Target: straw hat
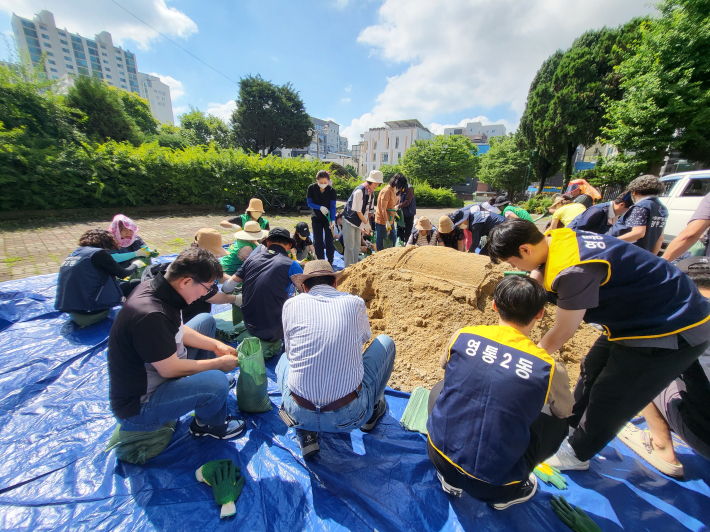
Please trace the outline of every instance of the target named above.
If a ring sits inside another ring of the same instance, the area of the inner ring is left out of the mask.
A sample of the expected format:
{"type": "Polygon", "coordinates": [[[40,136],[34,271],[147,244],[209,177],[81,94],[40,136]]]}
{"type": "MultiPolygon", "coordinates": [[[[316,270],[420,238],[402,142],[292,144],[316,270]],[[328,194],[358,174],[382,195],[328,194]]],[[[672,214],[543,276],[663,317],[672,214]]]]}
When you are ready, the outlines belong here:
{"type": "Polygon", "coordinates": [[[343,273],[342,271],[336,272],[333,271],[332,266],[327,260],[317,260],[308,262],[304,268],[304,274],[295,274],[291,276],[291,280],[299,291],[303,292],[303,287],[302,285],[304,281],[310,278],[322,276],[332,276],[336,279],[339,279],[343,273]]]}
{"type": "Polygon", "coordinates": [[[415,226],[416,229],[421,230],[425,230],[427,231],[432,230],[432,226],[430,221],[427,216],[422,216],[417,219],[415,226]]]}
{"type": "Polygon", "coordinates": [[[238,240],[242,240],[251,241],[255,242],[265,237],[269,232],[262,230],[258,222],[254,221],[248,221],[244,226],[244,228],[234,234],[234,238],[238,240]]]}
{"type": "Polygon", "coordinates": [[[366,181],[378,183],[383,183],[383,174],[381,171],[377,170],[371,170],[366,180],[366,181]]]}
{"type": "Polygon", "coordinates": [[[213,253],[217,257],[225,256],[227,253],[222,246],[222,236],[217,230],[210,228],[202,228],[196,232],[194,240],[198,247],[205,249],[213,253]]]}
{"type": "Polygon", "coordinates": [[[454,229],[454,225],[451,219],[446,215],[442,215],[439,220],[439,225],[438,229],[439,233],[446,234],[451,233],[454,229]]]}
{"type": "Polygon", "coordinates": [[[263,206],[263,204],[261,200],[257,198],[251,198],[249,204],[249,205],[246,210],[246,212],[258,212],[263,213],[265,212],[263,206]]]}

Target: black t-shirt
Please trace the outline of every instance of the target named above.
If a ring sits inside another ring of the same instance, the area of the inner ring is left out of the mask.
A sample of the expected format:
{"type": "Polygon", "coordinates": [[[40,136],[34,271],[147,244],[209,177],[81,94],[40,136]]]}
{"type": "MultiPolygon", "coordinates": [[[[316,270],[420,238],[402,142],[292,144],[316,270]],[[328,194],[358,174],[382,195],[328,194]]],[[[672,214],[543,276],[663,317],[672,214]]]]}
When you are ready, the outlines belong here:
{"type": "MultiPolygon", "coordinates": [[[[330,211],[331,201],[337,201],[337,194],[334,188],[329,185],[324,189],[322,191],[317,183],[312,183],[307,190],[307,198],[317,205],[325,207],[330,211]]],[[[312,216],[318,218],[322,225],[327,225],[327,219],[320,210],[312,209],[312,216]]]]}
{"type": "Polygon", "coordinates": [[[152,280],[142,282],[131,294],[118,314],[109,334],[108,347],[109,393],[111,410],[118,419],[125,419],[140,413],[142,396],[147,392],[147,375],[145,364],[164,360],[176,353],[177,347],[176,337],[181,327],[181,309],[188,307],[185,301],[160,273],[152,280]]]}

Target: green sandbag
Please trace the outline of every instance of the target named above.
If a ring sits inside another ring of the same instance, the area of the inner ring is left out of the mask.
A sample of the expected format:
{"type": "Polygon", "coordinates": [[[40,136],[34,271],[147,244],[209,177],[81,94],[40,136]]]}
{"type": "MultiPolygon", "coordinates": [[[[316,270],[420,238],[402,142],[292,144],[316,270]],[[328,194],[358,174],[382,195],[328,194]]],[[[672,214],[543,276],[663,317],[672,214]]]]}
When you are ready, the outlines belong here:
{"type": "Polygon", "coordinates": [[[403,209],[398,209],[396,215],[396,223],[397,227],[402,227],[402,228],[406,227],[406,224],[404,220],[403,209]]]}
{"type": "Polygon", "coordinates": [[[400,421],[401,426],[406,430],[419,432],[425,435],[429,434],[426,427],[428,416],[428,403],[430,391],[422,387],[417,387],[412,393],[400,421]]]}
{"type": "Polygon", "coordinates": [[[700,256],[704,256],[706,252],[707,245],[700,240],[698,240],[688,251],[690,252],[690,256],[695,257],[700,256]]]}
{"type": "Polygon", "coordinates": [[[139,257],[132,261],[132,263],[137,261],[142,263],[145,265],[136,269],[128,278],[129,280],[138,279],[140,280],[145,269],[152,264],[151,257],[139,257]]]}
{"type": "Polygon", "coordinates": [[[247,330],[242,320],[235,323],[232,322],[233,316],[233,310],[228,310],[215,315],[214,316],[217,328],[215,337],[219,340],[226,343],[231,344],[237,341],[238,337],[247,330]]]}
{"type": "MultiPolygon", "coordinates": [[[[257,338],[261,343],[262,353],[264,359],[267,360],[279,354],[281,350],[282,342],[280,339],[273,342],[268,342],[261,340],[257,338]]],[[[256,338],[252,335],[244,327],[244,332],[240,333],[236,340],[239,344],[248,338],[256,338]]],[[[237,325],[241,326],[242,324],[237,325]]]]}
{"type": "Polygon", "coordinates": [[[107,445],[106,452],[115,449],[117,458],[128,463],[143,465],[148,460],[160,454],[169,444],[175,429],[177,420],[168,422],[159,429],[154,431],[127,431],[121,430],[121,425],[117,424],[113,434],[107,445]]]}
{"type": "Polygon", "coordinates": [[[244,340],[238,347],[239,366],[240,370],[237,382],[237,404],[240,411],[258,413],[269,411],[272,407],[268,394],[268,383],[260,339],[252,337],[244,340]]]}

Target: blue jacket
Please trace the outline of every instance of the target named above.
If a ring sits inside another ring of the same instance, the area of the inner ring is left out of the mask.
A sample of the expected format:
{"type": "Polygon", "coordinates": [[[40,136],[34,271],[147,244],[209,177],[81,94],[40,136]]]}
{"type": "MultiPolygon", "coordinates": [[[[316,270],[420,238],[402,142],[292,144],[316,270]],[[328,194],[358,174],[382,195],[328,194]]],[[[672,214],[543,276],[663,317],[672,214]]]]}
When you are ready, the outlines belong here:
{"type": "Polygon", "coordinates": [[[479,246],[481,237],[489,235],[490,231],[497,225],[506,221],[506,217],[493,213],[481,211],[477,211],[475,212],[469,212],[468,223],[469,230],[472,235],[472,242],[468,251],[474,253],[479,246]]]}
{"type": "Polygon", "coordinates": [[[356,187],[348,199],[343,214],[343,218],[353,224],[354,226],[359,227],[362,223],[356,212],[352,210],[353,199],[353,195],[356,190],[361,189],[363,197],[362,206],[360,212],[364,215],[369,205],[370,199],[370,194],[368,189],[364,183],[356,187]]]}
{"type": "Polygon", "coordinates": [[[611,228],[608,222],[608,216],[609,208],[611,208],[612,202],[607,202],[590,207],[584,212],[576,217],[568,224],[567,228],[577,230],[587,231],[599,234],[607,234],[611,228]]]}
{"type": "Polygon", "coordinates": [[[555,365],[554,360],[521,332],[509,326],[480,326],[463,328],[450,346],[442,391],[427,423],[428,437],[432,446],[461,472],[470,477],[497,486],[518,483],[526,479],[528,468],[524,456],[530,440],[530,427],[540,413],[546,402],[555,365]]]}
{"type": "Polygon", "coordinates": [[[117,279],[111,275],[94,267],[91,261],[91,257],[102,249],[90,247],[80,247],[66,258],[59,271],[55,304],[56,309],[65,312],[85,312],[109,309],[122,302],[123,294],[117,279]]]}
{"type": "Polygon", "coordinates": [[[627,221],[635,209],[643,209],[648,211],[648,215],[646,227],[646,234],[640,239],[635,242],[636,245],[648,251],[652,251],[656,243],[663,233],[668,214],[666,207],[665,207],[656,196],[645,198],[634,205],[625,213],[620,217],[611,229],[609,234],[616,237],[620,236],[631,231],[632,227],[627,225],[627,221]]]}
{"type": "MultiPolygon", "coordinates": [[[[412,199],[409,205],[402,207],[403,215],[405,218],[410,217],[414,217],[416,213],[416,200],[414,194],[412,194],[412,199]]],[[[408,184],[408,189],[400,194],[400,203],[401,205],[406,199],[409,188],[410,190],[411,188],[413,193],[413,186],[408,184]]]]}
{"type": "Polygon", "coordinates": [[[598,323],[604,327],[611,341],[666,336],[677,333],[710,320],[710,305],[690,279],[675,266],[633,245],[611,236],[584,232],[576,232],[567,228],[552,231],[544,277],[544,287],[554,298],[553,281],[561,271],[571,266],[588,263],[600,263],[606,265],[608,272],[606,280],[600,286],[598,307],[587,309],[584,320],[589,323],[598,323]]]}

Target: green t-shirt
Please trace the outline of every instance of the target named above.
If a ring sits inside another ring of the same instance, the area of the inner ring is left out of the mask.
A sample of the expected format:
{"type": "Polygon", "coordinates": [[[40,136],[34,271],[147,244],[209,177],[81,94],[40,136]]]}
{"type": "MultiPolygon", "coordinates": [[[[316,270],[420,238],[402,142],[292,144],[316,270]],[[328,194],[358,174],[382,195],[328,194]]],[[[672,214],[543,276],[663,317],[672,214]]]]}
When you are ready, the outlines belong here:
{"type": "MultiPolygon", "coordinates": [[[[230,223],[238,225],[243,229],[245,224],[249,221],[253,221],[253,219],[249,213],[245,213],[234,218],[228,220],[230,223]]],[[[268,229],[269,221],[262,216],[257,220],[262,230],[268,229]]]]}
{"type": "Polygon", "coordinates": [[[502,212],[502,214],[504,217],[506,212],[512,212],[521,219],[527,220],[532,222],[533,220],[529,213],[525,210],[521,208],[512,206],[506,206],[502,212]]]}
{"type": "Polygon", "coordinates": [[[244,240],[236,240],[228,250],[228,254],[220,258],[220,259],[224,272],[229,275],[233,275],[243,263],[245,260],[239,257],[240,252],[244,247],[249,247],[253,250],[257,247],[258,243],[244,240]]]}

